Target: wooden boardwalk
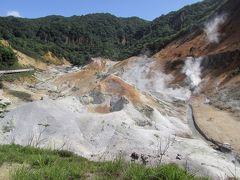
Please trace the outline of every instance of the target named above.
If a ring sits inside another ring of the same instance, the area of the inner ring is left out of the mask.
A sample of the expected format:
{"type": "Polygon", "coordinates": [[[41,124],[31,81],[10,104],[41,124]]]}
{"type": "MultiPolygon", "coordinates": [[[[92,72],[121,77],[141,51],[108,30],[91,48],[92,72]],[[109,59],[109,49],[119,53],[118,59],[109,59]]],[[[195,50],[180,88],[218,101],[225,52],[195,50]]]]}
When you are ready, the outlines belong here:
{"type": "Polygon", "coordinates": [[[35,70],[32,68],[28,68],[30,69],[24,69],[10,70],[4,70],[0,71],[0,75],[7,74],[19,73],[26,72],[30,72],[35,70]]]}

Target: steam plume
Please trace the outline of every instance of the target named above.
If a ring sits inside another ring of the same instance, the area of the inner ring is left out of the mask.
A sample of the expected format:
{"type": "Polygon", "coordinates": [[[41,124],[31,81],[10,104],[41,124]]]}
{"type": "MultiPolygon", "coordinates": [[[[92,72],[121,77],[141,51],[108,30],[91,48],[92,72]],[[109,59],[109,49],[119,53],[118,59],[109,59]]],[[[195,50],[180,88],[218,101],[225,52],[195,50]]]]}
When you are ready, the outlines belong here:
{"type": "Polygon", "coordinates": [[[200,57],[201,58],[196,58],[188,57],[183,68],[183,74],[184,72],[186,76],[187,76],[191,83],[191,88],[195,88],[196,87],[200,84],[201,80],[201,64],[202,58],[200,57]]]}
{"type": "Polygon", "coordinates": [[[170,82],[175,78],[171,75],[166,74],[155,68],[156,66],[156,62],[152,59],[145,56],[142,57],[139,57],[134,61],[130,63],[127,69],[125,69],[122,75],[122,78],[128,82],[134,85],[141,90],[148,92],[150,92],[158,96],[158,95],[168,100],[171,100],[171,98],[183,100],[186,100],[190,98],[191,94],[191,93],[188,89],[181,87],[173,88],[169,87],[170,82]]]}
{"type": "Polygon", "coordinates": [[[216,16],[216,17],[205,24],[205,28],[204,30],[207,36],[208,42],[211,43],[218,43],[220,39],[220,35],[219,30],[220,26],[224,23],[226,19],[226,15],[224,14],[222,15],[216,16]]]}

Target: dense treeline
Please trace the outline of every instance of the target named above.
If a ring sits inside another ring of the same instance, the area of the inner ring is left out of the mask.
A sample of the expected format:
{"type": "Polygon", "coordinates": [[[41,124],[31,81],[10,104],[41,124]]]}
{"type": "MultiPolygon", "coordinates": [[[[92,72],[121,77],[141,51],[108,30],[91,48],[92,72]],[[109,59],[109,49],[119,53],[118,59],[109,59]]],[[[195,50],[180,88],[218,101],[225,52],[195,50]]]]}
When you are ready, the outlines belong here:
{"type": "Polygon", "coordinates": [[[163,15],[151,22],[136,17],[128,18],[119,18],[109,14],[93,14],[82,16],[63,17],[61,16],[51,16],[35,19],[29,19],[9,17],[0,17],[0,38],[8,40],[13,47],[31,56],[41,58],[48,50],[60,57],[64,57],[75,64],[84,64],[92,57],[100,56],[118,60],[126,58],[130,56],[139,54],[143,49],[150,49],[151,53],[157,51],[173,39],[186,32],[191,30],[195,26],[202,22],[218,8],[225,0],[218,1],[212,0],[205,0],[205,1],[186,7],[178,11],[169,13],[168,15],[163,15]]]}
{"type": "Polygon", "coordinates": [[[65,57],[66,59],[70,59],[73,63],[82,64],[91,57],[98,56],[110,57],[114,59],[119,59],[124,48],[134,44],[137,39],[137,32],[149,25],[147,21],[136,18],[118,18],[109,14],[90,14],[92,15],[80,16],[74,16],[69,18],[58,16],[49,16],[44,18],[34,19],[35,20],[10,17],[0,18],[0,34],[2,38],[8,40],[13,47],[31,56],[40,57],[48,51],[50,51],[59,56],[65,57]]]}
{"type": "Polygon", "coordinates": [[[0,70],[3,69],[9,68],[10,67],[16,64],[17,60],[16,56],[12,49],[9,47],[7,47],[3,45],[0,42],[0,70]]]}

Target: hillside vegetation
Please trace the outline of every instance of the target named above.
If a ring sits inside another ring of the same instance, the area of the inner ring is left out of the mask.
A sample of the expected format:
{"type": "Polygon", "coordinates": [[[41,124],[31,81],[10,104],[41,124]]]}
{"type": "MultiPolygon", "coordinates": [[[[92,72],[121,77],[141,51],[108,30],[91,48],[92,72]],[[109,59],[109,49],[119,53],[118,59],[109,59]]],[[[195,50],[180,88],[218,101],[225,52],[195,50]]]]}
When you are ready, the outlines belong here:
{"type": "Polygon", "coordinates": [[[9,174],[11,179],[23,180],[46,179],[56,180],[77,179],[144,179],[162,179],[191,180],[204,179],[202,178],[197,178],[192,175],[188,174],[185,170],[181,169],[173,164],[168,165],[164,165],[153,168],[148,168],[143,165],[132,163],[127,163],[120,159],[118,159],[113,162],[91,162],[84,158],[77,156],[70,152],[66,151],[57,151],[43,150],[30,147],[23,147],[16,145],[0,145],[0,161],[1,165],[8,165],[13,168],[11,169],[9,174]]]}
{"type": "Polygon", "coordinates": [[[121,60],[133,55],[137,55],[147,49],[153,53],[164,47],[167,43],[185,33],[190,31],[203,22],[219,8],[226,0],[207,0],[188,6],[178,11],[163,15],[150,22],[136,17],[128,18],[119,18],[109,14],[91,14],[83,16],[61,17],[63,16],[51,16],[35,19],[31,19],[8,17],[0,17],[0,38],[8,40],[13,47],[33,57],[41,58],[46,52],[50,51],[60,57],[63,57],[69,60],[74,64],[80,65],[89,61],[90,57],[95,57],[100,56],[117,60],[121,60]]]}
{"type": "Polygon", "coordinates": [[[15,54],[11,48],[9,47],[4,46],[0,41],[0,70],[5,69],[11,68],[13,66],[17,64],[17,58],[15,54]]]}

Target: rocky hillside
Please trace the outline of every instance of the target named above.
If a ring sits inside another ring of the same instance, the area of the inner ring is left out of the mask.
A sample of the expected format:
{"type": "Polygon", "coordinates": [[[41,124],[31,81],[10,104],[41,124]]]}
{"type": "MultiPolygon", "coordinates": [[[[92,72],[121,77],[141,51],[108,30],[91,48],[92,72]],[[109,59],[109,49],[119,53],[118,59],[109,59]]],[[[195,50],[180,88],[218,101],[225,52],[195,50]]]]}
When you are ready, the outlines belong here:
{"type": "Polygon", "coordinates": [[[87,158],[95,161],[112,160],[120,156],[127,160],[152,165],[156,165],[160,163],[174,163],[188,169],[189,172],[199,176],[206,176],[216,179],[220,177],[232,177],[231,171],[239,175],[240,169],[237,164],[236,155],[228,152],[224,153],[218,150],[221,146],[217,146],[207,141],[198,133],[193,125],[192,112],[190,106],[186,103],[191,95],[191,91],[186,87],[169,87],[172,76],[153,69],[158,64],[154,60],[144,57],[133,57],[125,61],[118,63],[102,59],[96,59],[90,64],[80,69],[71,67],[62,66],[52,67],[45,71],[35,73],[36,80],[32,82],[26,81],[22,83],[12,83],[4,82],[4,88],[1,99],[2,106],[0,126],[0,143],[5,144],[12,143],[44,148],[65,149],[87,158]]]}
{"type": "Polygon", "coordinates": [[[239,18],[240,13],[239,8],[240,2],[236,0],[230,0],[206,22],[204,27],[175,40],[169,44],[159,52],[152,57],[156,58],[163,67],[164,65],[165,72],[173,74],[175,78],[174,82],[183,82],[184,77],[181,70],[185,64],[185,60],[190,56],[198,58],[202,58],[200,63],[201,69],[201,79],[208,79],[201,85],[202,91],[209,95],[218,94],[221,100],[228,101],[228,105],[235,109],[240,106],[232,101],[237,100],[239,97],[237,88],[239,87],[240,61],[239,62],[240,50],[239,52],[240,42],[239,30],[240,24],[239,18]],[[219,94],[225,94],[224,96],[219,94]]]}
{"type": "Polygon", "coordinates": [[[240,2],[236,0],[230,0],[222,7],[206,22],[204,27],[177,39],[169,44],[159,52],[153,56],[165,72],[173,76],[172,84],[179,84],[182,86],[186,85],[189,79],[195,80],[198,85],[196,95],[192,100],[193,108],[197,124],[204,135],[209,139],[218,143],[226,143],[232,146],[236,151],[240,150],[238,133],[239,129],[240,110],[240,96],[239,92],[240,84],[240,40],[239,31],[240,23],[239,19],[240,11],[238,7],[240,6],[240,2]],[[187,63],[193,70],[187,72],[183,71],[184,67],[187,63]],[[193,57],[191,62],[189,57],[193,57]]]}

